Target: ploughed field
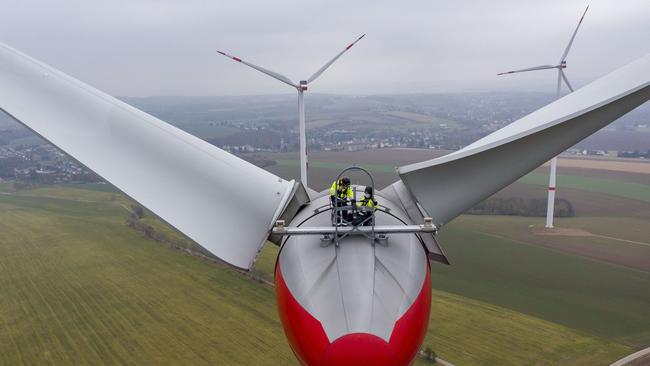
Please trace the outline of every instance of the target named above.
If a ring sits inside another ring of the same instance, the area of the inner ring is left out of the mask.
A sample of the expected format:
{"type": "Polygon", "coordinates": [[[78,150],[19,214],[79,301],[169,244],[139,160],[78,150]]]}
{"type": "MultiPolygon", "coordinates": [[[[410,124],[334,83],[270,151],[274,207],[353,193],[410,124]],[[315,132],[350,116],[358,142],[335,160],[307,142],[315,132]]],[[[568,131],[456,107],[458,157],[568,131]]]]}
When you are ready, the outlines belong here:
{"type": "MultiPolygon", "coordinates": [[[[272,283],[277,247],[268,244],[259,256],[254,274],[260,282],[225,267],[168,247],[169,241],[182,248],[195,248],[189,241],[147,213],[139,222],[152,228],[159,235],[148,235],[126,225],[131,202],[108,185],[52,186],[13,191],[11,185],[0,184],[0,364],[251,364],[296,364],[283,335],[275,307],[272,283]]],[[[504,216],[464,215],[444,228],[439,238],[453,265],[432,264],[433,303],[429,330],[423,347],[431,347],[439,357],[458,365],[519,365],[523,364],[574,365],[607,364],[650,344],[650,204],[644,199],[643,173],[565,166],[559,172],[572,178],[563,185],[560,177],[557,196],[569,199],[576,207],[576,217],[559,219],[556,233],[543,230],[543,218],[504,216]],[[634,184],[635,189],[620,190],[620,184],[634,184]]],[[[437,156],[439,152],[424,150],[382,150],[373,152],[311,154],[310,178],[314,187],[325,189],[341,169],[355,162],[369,168],[381,187],[396,180],[393,166],[437,156]]],[[[505,196],[545,198],[544,167],[498,194],[505,196]]],[[[255,158],[277,163],[265,167],[288,178],[297,173],[298,164],[291,154],[255,158]]]]}

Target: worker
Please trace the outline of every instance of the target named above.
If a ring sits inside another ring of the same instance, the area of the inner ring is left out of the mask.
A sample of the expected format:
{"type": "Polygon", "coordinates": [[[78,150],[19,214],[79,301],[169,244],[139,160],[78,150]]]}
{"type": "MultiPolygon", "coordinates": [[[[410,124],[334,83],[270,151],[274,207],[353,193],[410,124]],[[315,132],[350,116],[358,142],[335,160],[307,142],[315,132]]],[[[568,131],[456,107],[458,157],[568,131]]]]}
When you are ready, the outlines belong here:
{"type": "Polygon", "coordinates": [[[350,185],[350,179],[347,177],[343,177],[332,183],[330,190],[330,198],[332,202],[336,202],[336,197],[340,201],[347,203],[348,199],[351,200],[353,199],[353,193],[352,189],[350,185]]]}
{"type": "Polygon", "coordinates": [[[367,186],[364,191],[364,195],[362,199],[357,203],[357,206],[367,208],[359,212],[359,217],[355,221],[356,226],[362,223],[364,225],[372,225],[372,219],[368,219],[373,216],[377,206],[377,201],[374,197],[373,187],[367,186]]]}
{"type": "MultiPolygon", "coordinates": [[[[354,199],[353,191],[350,185],[350,179],[347,177],[342,177],[334,182],[332,184],[330,188],[330,199],[332,204],[334,208],[339,207],[348,206],[348,201],[352,202],[354,199]]],[[[348,214],[347,210],[342,210],[337,212],[336,224],[342,223],[342,219],[349,220],[348,214]]]]}

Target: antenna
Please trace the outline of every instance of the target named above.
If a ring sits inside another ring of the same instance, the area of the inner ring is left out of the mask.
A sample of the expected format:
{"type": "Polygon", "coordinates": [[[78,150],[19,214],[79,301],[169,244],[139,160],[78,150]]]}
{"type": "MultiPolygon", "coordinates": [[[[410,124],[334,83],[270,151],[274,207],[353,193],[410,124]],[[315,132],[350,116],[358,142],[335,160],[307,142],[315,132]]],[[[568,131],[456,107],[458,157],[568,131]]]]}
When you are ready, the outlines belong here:
{"type": "MultiPolygon", "coordinates": [[[[545,65],[510,71],[499,73],[497,75],[501,75],[549,69],[558,69],[557,79],[556,96],[559,99],[561,91],[562,82],[564,82],[569,91],[573,92],[574,90],[567,77],[564,70],[567,66],[566,62],[566,58],[570,50],[580,26],[589,7],[587,6],[582,15],[557,65],[545,65]]],[[[556,179],[557,161],[557,157],[554,157],[551,161],[549,180],[547,209],[546,228],[553,228],[554,205],[555,201],[556,179]]]]}
{"type": "Polygon", "coordinates": [[[364,33],[354,41],[319,69],[311,76],[307,80],[302,80],[297,84],[287,77],[283,75],[245,61],[240,58],[230,55],[222,51],[217,52],[233,60],[243,64],[263,73],[295,88],[298,93],[299,132],[300,136],[300,164],[301,182],[307,188],[307,174],[308,164],[306,140],[305,112],[304,107],[304,92],[308,90],[308,84],[314,81],[339,58],[366,35],[364,33]]]}

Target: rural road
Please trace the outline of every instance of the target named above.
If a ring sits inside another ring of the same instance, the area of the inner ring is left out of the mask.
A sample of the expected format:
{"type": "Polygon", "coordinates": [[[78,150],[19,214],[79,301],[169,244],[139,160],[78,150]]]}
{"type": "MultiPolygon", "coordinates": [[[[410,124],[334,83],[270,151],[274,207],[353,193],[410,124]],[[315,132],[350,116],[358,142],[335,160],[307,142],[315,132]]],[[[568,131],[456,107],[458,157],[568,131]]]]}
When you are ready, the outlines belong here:
{"type": "Polygon", "coordinates": [[[622,366],[634,360],[643,356],[648,355],[650,354],[650,347],[644,349],[629,355],[611,364],[610,366],[622,366]]]}

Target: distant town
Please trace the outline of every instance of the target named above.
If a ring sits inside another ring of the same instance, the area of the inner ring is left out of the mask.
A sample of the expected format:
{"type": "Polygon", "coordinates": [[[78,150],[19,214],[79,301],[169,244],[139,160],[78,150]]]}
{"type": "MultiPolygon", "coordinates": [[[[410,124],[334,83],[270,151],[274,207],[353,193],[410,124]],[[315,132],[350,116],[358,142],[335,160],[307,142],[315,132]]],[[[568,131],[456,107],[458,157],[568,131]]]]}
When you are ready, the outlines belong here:
{"type": "MultiPolygon", "coordinates": [[[[502,127],[552,101],[553,95],[540,93],[459,93],[455,94],[393,95],[371,96],[311,95],[306,100],[307,112],[308,148],[312,151],[352,151],[401,147],[448,150],[456,150],[502,127]]],[[[296,101],[287,95],[275,96],[227,97],[175,97],[123,98],[128,102],[233,154],[257,152],[291,152],[299,150],[296,101]]],[[[102,182],[101,178],[87,169],[6,116],[0,116],[0,180],[19,182],[56,183],[75,183],[102,182]]],[[[642,106],[592,137],[570,149],[565,153],[576,155],[650,159],[650,107],[642,106]]]]}

